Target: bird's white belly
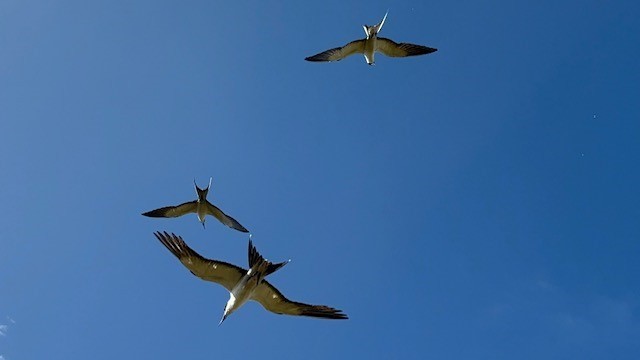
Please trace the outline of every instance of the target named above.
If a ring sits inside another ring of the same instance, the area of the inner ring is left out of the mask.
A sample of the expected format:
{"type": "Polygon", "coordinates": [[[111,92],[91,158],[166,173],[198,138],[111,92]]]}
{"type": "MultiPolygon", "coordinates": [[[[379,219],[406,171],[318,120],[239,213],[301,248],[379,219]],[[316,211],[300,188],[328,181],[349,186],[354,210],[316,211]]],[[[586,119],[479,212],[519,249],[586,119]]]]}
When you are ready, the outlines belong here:
{"type": "Polygon", "coordinates": [[[257,286],[256,279],[255,277],[248,276],[249,274],[243,279],[232,289],[231,294],[235,299],[233,305],[233,309],[237,309],[240,307],[250,299],[253,292],[257,286]]]}

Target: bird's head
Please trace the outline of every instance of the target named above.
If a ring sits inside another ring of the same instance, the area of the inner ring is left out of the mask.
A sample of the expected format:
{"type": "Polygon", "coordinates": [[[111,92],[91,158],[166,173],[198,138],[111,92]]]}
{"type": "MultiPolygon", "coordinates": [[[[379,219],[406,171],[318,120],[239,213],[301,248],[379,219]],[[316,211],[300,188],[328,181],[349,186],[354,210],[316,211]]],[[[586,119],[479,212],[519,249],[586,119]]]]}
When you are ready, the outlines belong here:
{"type": "Polygon", "coordinates": [[[234,305],[235,303],[235,296],[231,295],[225,306],[223,313],[223,315],[219,323],[219,326],[223,323],[230,314],[235,311],[234,305]]]}
{"type": "Polygon", "coordinates": [[[219,326],[224,322],[228,315],[229,314],[225,314],[227,313],[225,312],[222,317],[219,323],[219,326]]]}

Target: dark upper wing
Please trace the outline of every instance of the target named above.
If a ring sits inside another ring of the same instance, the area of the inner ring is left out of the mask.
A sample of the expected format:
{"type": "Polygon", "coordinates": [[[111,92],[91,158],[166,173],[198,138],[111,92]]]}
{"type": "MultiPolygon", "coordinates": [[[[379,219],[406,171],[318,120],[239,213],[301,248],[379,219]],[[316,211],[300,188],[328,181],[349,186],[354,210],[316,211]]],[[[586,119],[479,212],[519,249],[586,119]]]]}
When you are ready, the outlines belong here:
{"type": "Polygon", "coordinates": [[[147,212],[143,213],[142,215],[150,217],[178,217],[190,213],[196,212],[197,205],[197,201],[191,201],[175,206],[170,206],[164,207],[147,212]]]}
{"type": "Polygon", "coordinates": [[[348,316],[340,310],[330,307],[322,305],[313,305],[290,301],[268,282],[264,279],[252,294],[252,299],[259,302],[264,308],[274,313],[291,315],[317,317],[331,319],[348,319],[348,316]]]}
{"type": "Polygon", "coordinates": [[[233,218],[227,215],[216,206],[207,201],[207,213],[213,216],[225,225],[236,230],[247,233],[249,231],[233,218]]]}
{"type": "Polygon", "coordinates": [[[215,282],[225,287],[228,291],[232,291],[233,288],[247,271],[247,270],[231,264],[219,261],[207,259],[203,257],[193,250],[185,243],[181,237],[174,234],[155,232],[154,234],[158,240],[180,260],[184,266],[188,268],[193,274],[205,280],[215,282]]]}
{"type": "Polygon", "coordinates": [[[437,51],[437,49],[420,45],[413,44],[407,43],[397,43],[389,39],[385,38],[377,38],[377,47],[378,51],[387,56],[394,57],[403,57],[420,55],[427,54],[437,51]]]}
{"type": "Polygon", "coordinates": [[[356,53],[364,53],[365,40],[357,40],[349,43],[345,46],[331,49],[309,57],[304,60],[317,62],[320,61],[337,61],[345,58],[356,53]]]}

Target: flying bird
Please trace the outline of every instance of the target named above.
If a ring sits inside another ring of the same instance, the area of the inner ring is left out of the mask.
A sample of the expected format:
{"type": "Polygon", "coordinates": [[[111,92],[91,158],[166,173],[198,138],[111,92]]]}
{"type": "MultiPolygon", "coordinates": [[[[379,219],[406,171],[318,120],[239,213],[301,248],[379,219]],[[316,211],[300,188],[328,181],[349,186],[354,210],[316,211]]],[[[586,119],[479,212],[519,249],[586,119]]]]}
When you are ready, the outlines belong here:
{"type": "Polygon", "coordinates": [[[363,54],[367,63],[370,65],[375,65],[375,52],[379,52],[390,57],[404,57],[428,54],[436,51],[438,49],[409,43],[397,43],[387,38],[378,37],[378,33],[380,32],[389,12],[387,12],[381,22],[373,26],[363,25],[366,38],[353,41],[342,47],[334,48],[306,58],[304,60],[316,62],[338,61],[357,53],[363,54]]]}
{"type": "Polygon", "coordinates": [[[209,185],[204,189],[200,189],[197,185],[194,179],[194,184],[198,199],[175,206],[168,206],[146,212],[141,215],[152,217],[179,217],[189,213],[196,213],[204,229],[205,226],[205,219],[206,215],[212,215],[222,223],[231,228],[245,233],[250,232],[236,220],[225,213],[206,199],[211,184],[212,178],[210,178],[209,185]]]}
{"type": "Polygon", "coordinates": [[[314,317],[330,319],[348,319],[347,315],[341,311],[324,305],[311,305],[289,300],[277,289],[267,281],[265,277],[286,265],[289,261],[274,264],[265,259],[260,255],[250,239],[248,249],[249,270],[221,261],[206,259],[187,246],[181,237],[174,234],[155,232],[156,238],[180,260],[184,266],[201,279],[218,283],[227,289],[230,293],[229,299],[226,303],[220,325],[232,313],[238,309],[249,300],[257,301],[267,310],[277,314],[314,317]]]}

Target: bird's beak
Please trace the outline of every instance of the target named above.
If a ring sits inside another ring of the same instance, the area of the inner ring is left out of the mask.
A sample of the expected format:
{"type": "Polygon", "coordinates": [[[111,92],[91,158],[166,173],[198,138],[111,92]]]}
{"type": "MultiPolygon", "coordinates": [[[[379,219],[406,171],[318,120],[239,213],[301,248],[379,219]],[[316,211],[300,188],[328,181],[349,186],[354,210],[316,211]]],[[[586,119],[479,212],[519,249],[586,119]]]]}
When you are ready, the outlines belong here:
{"type": "Polygon", "coordinates": [[[219,323],[219,326],[223,323],[227,316],[228,315],[223,315],[223,316],[219,323]]]}
{"type": "Polygon", "coordinates": [[[203,229],[207,229],[205,227],[205,222],[203,221],[202,223],[203,229]]]}

